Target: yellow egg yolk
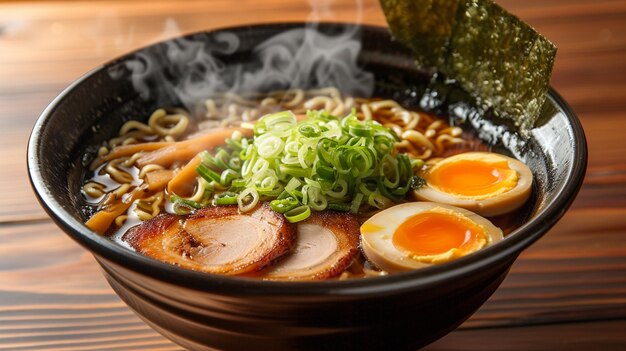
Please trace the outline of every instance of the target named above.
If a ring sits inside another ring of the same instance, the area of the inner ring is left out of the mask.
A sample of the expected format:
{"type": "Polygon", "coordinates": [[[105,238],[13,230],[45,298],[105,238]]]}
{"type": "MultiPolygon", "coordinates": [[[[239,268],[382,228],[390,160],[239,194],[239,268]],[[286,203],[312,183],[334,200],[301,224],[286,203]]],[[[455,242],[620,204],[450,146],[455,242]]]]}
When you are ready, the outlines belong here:
{"type": "Polygon", "coordinates": [[[470,198],[484,198],[505,192],[513,188],[517,182],[518,176],[515,170],[510,169],[506,160],[462,159],[457,159],[448,163],[444,161],[434,167],[428,174],[428,183],[432,186],[447,193],[458,195],[470,198]]]}
{"type": "Polygon", "coordinates": [[[447,213],[433,212],[422,212],[409,218],[398,226],[393,236],[393,244],[399,249],[410,252],[414,256],[427,256],[443,254],[451,250],[456,249],[462,253],[470,252],[485,245],[486,232],[482,227],[468,219],[460,216],[455,216],[447,213]]]}

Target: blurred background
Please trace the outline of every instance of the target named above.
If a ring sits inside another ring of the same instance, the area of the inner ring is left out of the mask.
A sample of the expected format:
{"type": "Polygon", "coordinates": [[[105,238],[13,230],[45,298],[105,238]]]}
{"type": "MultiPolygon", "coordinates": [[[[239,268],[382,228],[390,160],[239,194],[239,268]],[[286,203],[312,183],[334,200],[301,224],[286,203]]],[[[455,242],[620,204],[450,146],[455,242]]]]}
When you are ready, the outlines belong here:
{"type": "MultiPolygon", "coordinates": [[[[312,0],[104,1],[0,1],[0,350],[56,349],[61,350],[172,350],[179,349],[144,325],[110,290],[91,257],[56,228],[37,203],[29,187],[25,164],[26,144],[34,122],[46,105],[72,81],[106,61],[142,46],[190,32],[244,24],[293,21],[332,21],[387,25],[377,0],[312,0]]],[[[459,330],[427,348],[432,350],[457,349],[493,350],[510,349],[626,349],[623,334],[626,324],[626,115],[626,0],[502,0],[496,2],[528,22],[559,47],[551,85],[570,103],[582,121],[589,143],[589,167],[585,184],[575,204],[558,226],[520,259],[501,288],[481,310],[459,330]]]]}

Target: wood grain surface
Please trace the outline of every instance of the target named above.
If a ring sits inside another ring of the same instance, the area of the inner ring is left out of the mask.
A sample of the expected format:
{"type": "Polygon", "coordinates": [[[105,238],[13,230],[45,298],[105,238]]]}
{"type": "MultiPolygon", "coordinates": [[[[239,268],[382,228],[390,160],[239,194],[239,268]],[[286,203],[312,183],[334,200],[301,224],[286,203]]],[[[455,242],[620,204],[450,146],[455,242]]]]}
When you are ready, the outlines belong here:
{"type": "MultiPolygon", "coordinates": [[[[181,349],[144,325],[111,291],[90,254],[66,237],[47,217],[31,193],[26,174],[25,153],[28,136],[39,113],[69,83],[96,66],[133,49],[180,34],[239,24],[304,20],[334,20],[384,25],[383,15],[376,1],[368,0],[358,5],[355,0],[315,1],[294,0],[238,1],[217,0],[213,1],[190,1],[0,2],[0,350],[177,350],[181,349]]],[[[574,205],[556,227],[519,257],[501,288],[470,320],[426,350],[626,350],[626,129],[626,3],[622,0],[506,0],[499,3],[538,29],[559,47],[552,83],[577,112],[583,124],[589,144],[589,166],[584,185],[574,205]]]]}

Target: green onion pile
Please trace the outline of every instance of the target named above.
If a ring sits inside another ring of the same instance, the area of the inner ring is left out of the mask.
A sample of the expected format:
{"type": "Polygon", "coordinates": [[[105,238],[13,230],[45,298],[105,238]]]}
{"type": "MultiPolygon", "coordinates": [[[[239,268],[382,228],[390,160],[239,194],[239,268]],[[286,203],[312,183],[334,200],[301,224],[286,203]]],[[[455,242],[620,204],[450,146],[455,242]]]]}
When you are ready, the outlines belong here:
{"type": "Polygon", "coordinates": [[[374,121],[359,121],[355,111],[342,119],[323,111],[307,111],[307,118],[299,122],[290,110],[264,116],[254,126],[254,139],[247,139],[236,133],[212,156],[206,151],[200,154],[202,161],[196,170],[205,183],[205,193],[203,202],[191,201],[175,196],[171,199],[177,212],[196,209],[212,205],[230,205],[237,204],[241,212],[250,211],[261,201],[270,201],[271,209],[282,214],[292,223],[306,219],[314,211],[331,210],[358,213],[362,206],[370,206],[376,209],[384,209],[402,200],[410,189],[418,184],[420,180],[413,170],[422,166],[422,160],[412,159],[404,154],[395,154],[394,147],[397,137],[393,132],[374,121]]]}

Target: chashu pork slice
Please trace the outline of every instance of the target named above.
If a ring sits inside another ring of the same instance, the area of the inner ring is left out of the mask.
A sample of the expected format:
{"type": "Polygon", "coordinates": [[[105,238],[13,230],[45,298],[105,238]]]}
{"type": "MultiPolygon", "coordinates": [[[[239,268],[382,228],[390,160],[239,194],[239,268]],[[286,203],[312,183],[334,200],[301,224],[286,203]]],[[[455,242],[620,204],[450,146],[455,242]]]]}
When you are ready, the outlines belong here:
{"type": "Polygon", "coordinates": [[[355,215],[331,211],[313,212],[309,218],[297,224],[297,233],[295,247],[289,255],[259,273],[258,277],[269,280],[320,280],[338,276],[351,264],[357,253],[360,233],[358,220],[355,215]]]}
{"type": "Polygon", "coordinates": [[[204,208],[189,216],[162,215],[129,230],[122,238],[140,253],[159,260],[186,268],[209,273],[231,275],[253,272],[259,270],[289,252],[295,241],[296,227],[285,220],[283,216],[271,210],[266,203],[247,213],[239,213],[237,206],[221,206],[204,208]]]}

